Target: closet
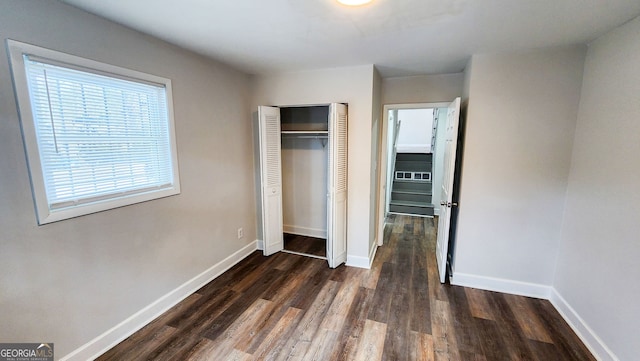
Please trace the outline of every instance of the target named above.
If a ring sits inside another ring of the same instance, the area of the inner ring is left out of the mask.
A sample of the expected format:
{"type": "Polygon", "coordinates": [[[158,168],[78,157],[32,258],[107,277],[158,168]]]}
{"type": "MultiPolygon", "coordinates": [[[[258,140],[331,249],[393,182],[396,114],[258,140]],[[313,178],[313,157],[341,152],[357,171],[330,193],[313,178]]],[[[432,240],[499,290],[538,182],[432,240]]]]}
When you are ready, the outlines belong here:
{"type": "Polygon", "coordinates": [[[269,255],[284,250],[284,234],[288,233],[326,239],[326,258],[330,267],[334,268],[346,261],[347,171],[347,105],[333,103],[328,105],[281,107],[260,106],[258,110],[262,223],[264,254],[269,255]]]}

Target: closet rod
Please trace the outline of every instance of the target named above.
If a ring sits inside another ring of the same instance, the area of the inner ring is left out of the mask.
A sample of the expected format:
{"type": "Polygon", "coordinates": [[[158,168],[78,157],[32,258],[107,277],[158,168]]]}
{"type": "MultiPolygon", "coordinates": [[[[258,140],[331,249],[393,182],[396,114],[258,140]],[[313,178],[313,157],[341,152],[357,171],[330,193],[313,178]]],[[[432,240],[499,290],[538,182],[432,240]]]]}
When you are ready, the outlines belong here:
{"type": "Polygon", "coordinates": [[[326,135],[300,135],[286,134],[282,134],[288,137],[294,138],[307,139],[328,139],[328,136],[326,135]]]}

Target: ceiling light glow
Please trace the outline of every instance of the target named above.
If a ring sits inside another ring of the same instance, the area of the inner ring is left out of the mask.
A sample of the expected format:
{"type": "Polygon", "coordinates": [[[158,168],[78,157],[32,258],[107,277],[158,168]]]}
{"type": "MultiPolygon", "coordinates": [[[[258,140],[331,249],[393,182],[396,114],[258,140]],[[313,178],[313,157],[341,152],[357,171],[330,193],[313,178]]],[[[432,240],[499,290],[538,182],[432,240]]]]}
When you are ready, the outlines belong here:
{"type": "Polygon", "coordinates": [[[373,0],[336,0],[340,3],[347,6],[358,6],[367,4],[371,2],[373,0]]]}

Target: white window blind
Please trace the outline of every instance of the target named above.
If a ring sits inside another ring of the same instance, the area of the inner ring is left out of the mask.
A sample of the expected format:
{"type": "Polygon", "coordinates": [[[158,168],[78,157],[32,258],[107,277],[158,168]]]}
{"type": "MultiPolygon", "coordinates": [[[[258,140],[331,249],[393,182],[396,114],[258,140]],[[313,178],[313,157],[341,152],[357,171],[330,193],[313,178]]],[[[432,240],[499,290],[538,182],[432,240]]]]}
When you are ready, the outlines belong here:
{"type": "MultiPolygon", "coordinates": [[[[87,211],[72,212],[67,216],[57,216],[52,219],[57,220],[174,194],[179,192],[172,120],[169,115],[167,84],[132,77],[125,75],[25,53],[22,57],[26,85],[38,159],[33,161],[34,154],[28,154],[31,167],[39,163],[42,186],[34,185],[34,191],[41,187],[45,194],[46,205],[40,204],[36,195],[39,218],[67,210],[86,207],[87,211]],[[164,190],[171,192],[148,196],[164,190]],[[129,201],[122,200],[137,197],[129,201]]],[[[25,140],[29,149],[28,135],[25,131],[25,140]]]]}

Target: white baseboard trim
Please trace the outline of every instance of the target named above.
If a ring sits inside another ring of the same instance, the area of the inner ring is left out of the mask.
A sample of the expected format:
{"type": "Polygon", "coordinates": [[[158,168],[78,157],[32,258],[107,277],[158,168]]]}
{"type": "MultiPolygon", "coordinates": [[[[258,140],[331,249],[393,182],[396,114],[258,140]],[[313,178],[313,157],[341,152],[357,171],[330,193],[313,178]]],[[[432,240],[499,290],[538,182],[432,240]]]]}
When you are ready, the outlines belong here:
{"type": "Polygon", "coordinates": [[[289,225],[283,225],[283,232],[298,235],[327,239],[327,230],[318,229],[289,225]]]}
{"type": "Polygon", "coordinates": [[[264,250],[264,241],[262,240],[256,240],[256,244],[257,250],[262,250],[260,251],[264,250]]]}
{"type": "Polygon", "coordinates": [[[347,260],[345,264],[348,266],[367,269],[371,269],[372,264],[375,257],[376,251],[377,253],[378,246],[377,242],[374,242],[369,252],[369,257],[353,256],[347,255],[347,260]]]}
{"type": "Polygon", "coordinates": [[[552,288],[549,286],[512,280],[466,274],[457,272],[454,272],[451,282],[453,285],[462,286],[486,290],[512,294],[545,299],[549,299],[552,288]]]}
{"type": "Polygon", "coordinates": [[[549,300],[556,309],[577,335],[591,352],[595,358],[601,361],[619,361],[619,359],[606,345],[600,338],[558,292],[553,287],[549,300]]]}
{"type": "Polygon", "coordinates": [[[89,360],[93,360],[107,351],[143,327],[181,301],[236,264],[256,250],[258,241],[249,244],[213,266],[163,296],[89,342],[60,359],[61,361],[89,360]]]}
{"type": "Polygon", "coordinates": [[[366,269],[370,269],[370,261],[368,257],[364,257],[347,255],[347,258],[346,265],[352,267],[362,268],[366,269]]]}
{"type": "Polygon", "coordinates": [[[378,247],[379,247],[377,242],[375,243],[374,243],[369,253],[369,270],[372,266],[372,264],[375,258],[375,256],[377,252],[378,247]]]}

